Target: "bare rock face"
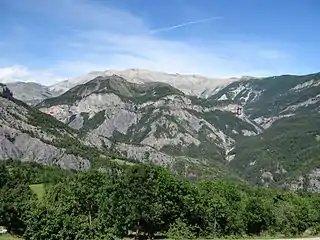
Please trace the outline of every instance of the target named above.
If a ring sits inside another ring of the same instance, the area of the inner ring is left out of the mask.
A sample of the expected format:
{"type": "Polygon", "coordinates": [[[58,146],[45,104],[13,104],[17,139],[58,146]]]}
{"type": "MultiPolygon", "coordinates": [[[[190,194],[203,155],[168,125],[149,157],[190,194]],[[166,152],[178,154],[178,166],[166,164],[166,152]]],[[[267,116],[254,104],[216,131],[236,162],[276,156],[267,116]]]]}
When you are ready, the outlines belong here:
{"type": "Polygon", "coordinates": [[[0,87],[0,94],[5,98],[9,99],[13,99],[13,94],[9,88],[5,85],[0,85],[1,89],[0,87]]]}
{"type": "MultiPolygon", "coordinates": [[[[206,105],[185,94],[181,91],[167,84],[154,82],[142,83],[138,84],[130,82],[119,76],[99,77],[82,85],[77,86],[56,98],[47,100],[38,105],[42,112],[52,115],[57,119],[75,129],[85,133],[89,143],[100,147],[100,143],[95,138],[103,138],[115,143],[113,147],[124,157],[139,161],[167,165],[172,163],[176,157],[208,159],[215,157],[222,161],[225,159],[225,153],[229,152],[237,137],[258,134],[260,130],[255,124],[247,120],[245,116],[238,117],[229,112],[235,107],[222,106],[206,105]],[[230,123],[224,123],[226,117],[230,123]]],[[[109,141],[105,141],[104,146],[110,147],[109,141]]]]}
{"type": "Polygon", "coordinates": [[[307,191],[311,192],[315,192],[320,193],[320,170],[319,168],[314,170],[308,175],[308,184],[307,191]]]}
{"type": "Polygon", "coordinates": [[[320,169],[318,168],[315,169],[311,171],[307,174],[306,175],[297,177],[296,179],[291,182],[284,184],[284,186],[294,191],[303,191],[316,193],[320,193],[320,169]]]}
{"type": "Polygon", "coordinates": [[[80,157],[64,153],[64,151],[53,146],[42,142],[39,139],[30,137],[29,135],[7,127],[0,127],[0,160],[15,159],[19,159],[23,161],[32,161],[43,164],[48,165],[57,165],[65,169],[85,170],[90,168],[90,162],[80,157]]]}
{"type": "Polygon", "coordinates": [[[35,105],[47,98],[54,97],[58,95],[54,91],[50,91],[49,88],[40,84],[31,82],[14,82],[12,83],[8,83],[6,84],[13,94],[15,98],[20,100],[28,104],[29,105],[35,105]]]}
{"type": "MultiPolygon", "coordinates": [[[[57,165],[65,169],[85,170],[90,168],[90,161],[84,158],[66,153],[66,149],[59,148],[53,144],[53,141],[57,141],[64,137],[75,138],[75,136],[70,133],[65,129],[59,129],[59,124],[54,127],[53,129],[49,127],[45,119],[45,115],[37,110],[29,108],[21,102],[15,100],[7,87],[4,87],[5,90],[0,94],[0,160],[6,160],[11,159],[25,161],[31,161],[48,165],[57,165]],[[38,120],[32,119],[30,115],[33,110],[33,114],[37,114],[38,120]]],[[[46,119],[48,121],[59,122],[54,119],[46,119]]]]}

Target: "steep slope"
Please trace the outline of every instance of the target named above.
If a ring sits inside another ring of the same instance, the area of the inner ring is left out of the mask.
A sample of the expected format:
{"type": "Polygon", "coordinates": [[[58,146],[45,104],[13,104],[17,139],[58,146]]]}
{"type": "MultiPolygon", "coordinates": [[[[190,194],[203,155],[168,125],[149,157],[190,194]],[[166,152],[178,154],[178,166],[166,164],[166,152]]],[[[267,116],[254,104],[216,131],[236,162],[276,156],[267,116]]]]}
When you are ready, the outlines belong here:
{"type": "Polygon", "coordinates": [[[250,79],[246,81],[237,81],[232,83],[207,99],[207,102],[211,104],[224,104],[222,105],[235,104],[241,106],[245,114],[257,123],[266,128],[270,126],[276,120],[285,117],[291,116],[295,114],[308,114],[311,112],[316,112],[320,110],[320,73],[319,73],[300,76],[290,75],[277,76],[258,79],[250,79]]]}
{"type": "MultiPolygon", "coordinates": [[[[69,145],[76,145],[81,146],[74,131],[50,116],[44,114],[37,110],[30,107],[24,103],[13,98],[9,98],[0,91],[0,160],[13,159],[18,159],[26,161],[33,161],[45,164],[56,164],[63,168],[82,170],[80,169],[88,169],[90,166],[90,161],[80,156],[76,156],[66,149],[67,143],[69,140],[69,145]]],[[[0,90],[5,86],[1,83],[0,90]]]]}
{"type": "Polygon", "coordinates": [[[15,98],[20,100],[28,104],[29,105],[35,105],[48,98],[53,97],[58,95],[58,94],[52,91],[50,91],[48,87],[42,85],[37,83],[27,82],[13,82],[15,83],[10,83],[6,84],[11,91],[12,91],[15,96],[15,98]]]}
{"type": "MultiPolygon", "coordinates": [[[[107,167],[109,163],[130,164],[134,159],[138,159],[142,162],[153,163],[159,164],[167,167],[172,171],[191,179],[207,178],[218,178],[239,179],[235,176],[223,165],[214,168],[204,163],[199,163],[192,159],[188,161],[184,158],[174,157],[159,151],[149,146],[128,144],[124,143],[115,143],[110,139],[96,132],[89,132],[84,136],[83,132],[72,129],[49,115],[45,114],[34,108],[29,106],[21,101],[11,97],[11,93],[3,95],[3,89],[7,87],[0,82],[0,160],[14,159],[25,161],[32,161],[49,165],[57,165],[63,168],[69,169],[82,170],[92,167],[96,168],[107,167]]],[[[148,92],[149,85],[145,87],[148,92]]],[[[121,84],[114,87],[120,87],[121,84]]]]}
{"type": "Polygon", "coordinates": [[[238,81],[233,80],[230,84],[207,89],[200,94],[202,97],[188,95],[186,90],[176,88],[166,83],[172,81],[163,79],[157,82],[131,77],[130,81],[118,75],[100,76],[102,72],[93,72],[90,76],[82,79],[83,84],[77,85],[78,80],[68,82],[72,88],[57,97],[46,99],[37,106],[40,110],[53,116],[70,127],[79,141],[87,146],[96,147],[102,152],[109,152],[126,159],[166,166],[172,170],[191,178],[233,177],[239,181],[240,177],[254,184],[320,192],[320,161],[319,157],[320,139],[320,73],[301,76],[287,75],[264,78],[245,77],[238,81]]]}
{"type": "Polygon", "coordinates": [[[251,79],[246,81],[234,82],[206,100],[206,104],[215,104],[226,107],[233,106],[242,108],[242,114],[246,116],[257,124],[266,129],[261,135],[245,138],[238,142],[233,150],[229,152],[229,158],[234,160],[229,164],[244,178],[255,184],[260,184],[274,186],[286,186],[293,189],[303,189],[309,191],[320,191],[320,160],[319,156],[320,144],[318,138],[320,131],[320,73],[301,76],[287,75],[258,79],[251,79]]]}
{"type": "Polygon", "coordinates": [[[151,82],[161,82],[169,84],[174,87],[189,95],[206,96],[213,93],[213,89],[217,89],[217,87],[224,86],[228,84],[233,81],[240,79],[238,78],[210,78],[202,76],[197,75],[171,74],[162,72],[152,71],[144,69],[128,69],[124,70],[117,70],[95,71],[91,72],[86,75],[71,79],[63,81],[52,86],[50,86],[50,91],[56,92],[63,93],[76,86],[90,81],[99,76],[105,77],[109,77],[113,75],[121,76],[121,77],[130,82],[140,84],[151,82]]]}
{"type": "Polygon", "coordinates": [[[287,187],[296,190],[302,190],[320,192],[320,113],[311,113],[307,115],[298,114],[294,116],[282,119],[277,121],[261,135],[251,137],[237,143],[235,149],[229,154],[235,154],[233,161],[229,164],[237,171],[239,175],[255,184],[271,186],[278,186],[287,187]]]}
{"type": "Polygon", "coordinates": [[[212,165],[224,165],[226,154],[232,147],[235,141],[247,135],[256,135],[260,130],[250,122],[237,117],[221,108],[210,106],[206,107],[202,106],[202,100],[185,94],[181,91],[167,84],[159,82],[153,82],[142,84],[136,84],[127,81],[123,78],[115,75],[110,77],[98,77],[84,84],[75,87],[58,97],[45,100],[37,106],[43,111],[54,116],[59,120],[80,131],[87,136],[87,140],[93,141],[92,134],[95,136],[99,135],[103,142],[95,140],[95,145],[114,149],[128,158],[160,164],[174,164],[180,159],[192,163],[212,165]],[[110,144],[110,141],[117,144],[110,144]]]}

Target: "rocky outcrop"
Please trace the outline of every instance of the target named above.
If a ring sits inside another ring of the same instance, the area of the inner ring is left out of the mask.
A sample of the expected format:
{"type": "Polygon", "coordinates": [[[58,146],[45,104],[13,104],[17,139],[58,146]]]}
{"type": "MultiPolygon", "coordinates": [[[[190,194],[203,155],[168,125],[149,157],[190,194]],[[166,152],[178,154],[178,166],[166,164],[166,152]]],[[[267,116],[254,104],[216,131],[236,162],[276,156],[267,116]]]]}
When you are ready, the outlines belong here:
{"type": "Polygon", "coordinates": [[[161,83],[149,83],[140,85],[129,82],[118,76],[99,77],[87,83],[73,88],[59,97],[45,101],[39,105],[39,109],[75,129],[112,140],[116,145],[119,152],[122,156],[143,162],[147,161],[160,164],[171,163],[176,156],[180,156],[204,159],[211,159],[214,154],[217,160],[223,161],[225,153],[229,151],[234,143],[236,138],[251,135],[256,135],[260,130],[255,124],[249,121],[243,116],[239,117],[231,114],[229,108],[224,106],[205,105],[171,86],[161,83]],[[209,144],[213,146],[212,149],[208,148],[209,144]],[[229,124],[224,123],[225,119],[229,124]],[[188,149],[192,148],[194,152],[188,149]]]}
{"type": "Polygon", "coordinates": [[[13,94],[10,89],[6,86],[5,85],[1,85],[0,88],[0,93],[2,96],[3,97],[7,99],[11,99],[9,100],[13,99],[13,94]]]}
{"type": "Polygon", "coordinates": [[[297,191],[303,191],[316,193],[320,193],[320,169],[318,168],[313,170],[307,174],[306,175],[297,177],[295,180],[289,182],[284,184],[283,186],[290,189],[290,190],[297,191]]]}
{"type": "Polygon", "coordinates": [[[45,143],[38,139],[30,137],[29,135],[13,129],[8,127],[2,126],[4,127],[0,127],[0,160],[4,160],[13,159],[24,161],[31,161],[47,165],[57,165],[65,169],[85,170],[90,168],[90,163],[88,160],[68,154],[66,154],[64,150],[45,143]]]}
{"type": "Polygon", "coordinates": [[[85,170],[90,168],[90,164],[89,160],[71,154],[67,154],[65,149],[57,147],[53,142],[58,142],[67,137],[74,140],[76,136],[71,134],[72,131],[65,128],[61,128],[58,121],[52,118],[46,119],[47,116],[37,110],[29,108],[24,104],[14,99],[9,99],[4,96],[11,91],[6,88],[5,94],[0,96],[0,160],[6,160],[11,159],[25,161],[32,161],[48,165],[57,165],[65,169],[85,170]],[[58,124],[52,123],[52,121],[57,121],[58,124]],[[31,115],[31,110],[33,113],[33,119],[31,115]],[[50,124],[55,124],[54,126],[50,126],[50,124]],[[35,115],[38,118],[34,119],[35,115]]]}
{"type": "Polygon", "coordinates": [[[58,95],[56,92],[49,90],[49,88],[40,84],[31,82],[13,82],[15,83],[10,83],[6,84],[7,86],[11,91],[14,95],[15,98],[20,100],[28,104],[33,106],[44,100],[48,98],[53,97],[58,95]]]}

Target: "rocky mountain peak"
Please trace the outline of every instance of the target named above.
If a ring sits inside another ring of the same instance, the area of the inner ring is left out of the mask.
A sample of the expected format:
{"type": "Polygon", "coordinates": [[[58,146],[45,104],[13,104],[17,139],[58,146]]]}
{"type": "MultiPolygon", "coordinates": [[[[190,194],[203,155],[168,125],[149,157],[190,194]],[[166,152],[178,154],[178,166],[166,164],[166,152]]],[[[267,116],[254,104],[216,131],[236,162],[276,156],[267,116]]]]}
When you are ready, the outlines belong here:
{"type": "Polygon", "coordinates": [[[2,96],[4,98],[9,99],[13,99],[13,94],[9,88],[5,85],[4,84],[0,84],[0,96],[2,96]]]}
{"type": "Polygon", "coordinates": [[[174,87],[182,91],[187,94],[200,95],[203,91],[210,90],[218,86],[227,84],[233,81],[238,80],[238,78],[210,78],[198,75],[192,74],[167,73],[147,70],[148,69],[134,69],[117,70],[113,70],[97,71],[91,72],[86,75],[79,77],[60,82],[52,86],[50,86],[50,90],[55,92],[64,93],[69,89],[77,85],[85,83],[99,76],[111,76],[116,75],[120,76],[130,82],[138,84],[141,84],[149,82],[163,82],[169,84],[174,87]]]}

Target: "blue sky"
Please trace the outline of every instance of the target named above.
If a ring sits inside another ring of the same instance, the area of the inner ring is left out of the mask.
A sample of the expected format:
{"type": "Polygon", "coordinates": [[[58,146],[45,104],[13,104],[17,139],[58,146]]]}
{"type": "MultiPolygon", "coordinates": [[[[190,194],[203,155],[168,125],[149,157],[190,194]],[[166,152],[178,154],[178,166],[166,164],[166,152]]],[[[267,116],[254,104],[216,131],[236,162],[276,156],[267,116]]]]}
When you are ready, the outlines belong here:
{"type": "Polygon", "coordinates": [[[320,22],[320,1],[316,0],[26,0],[20,1],[0,0],[0,81],[22,80],[39,82],[48,85],[60,80],[81,75],[94,70],[138,68],[160,71],[198,74],[215,77],[225,77],[245,75],[262,76],[284,74],[302,74],[320,71],[320,33],[317,29],[320,22]]]}

